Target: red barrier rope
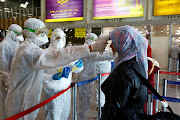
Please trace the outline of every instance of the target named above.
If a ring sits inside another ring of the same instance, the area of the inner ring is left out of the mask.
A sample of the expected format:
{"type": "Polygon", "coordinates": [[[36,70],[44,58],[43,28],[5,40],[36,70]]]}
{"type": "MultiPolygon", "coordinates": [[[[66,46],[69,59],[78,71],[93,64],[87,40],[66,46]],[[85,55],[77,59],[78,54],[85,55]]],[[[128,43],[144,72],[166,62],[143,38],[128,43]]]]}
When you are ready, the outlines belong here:
{"type": "Polygon", "coordinates": [[[172,72],[159,71],[159,73],[163,74],[167,74],[176,75],[180,75],[180,73],[172,72]]]}
{"type": "Polygon", "coordinates": [[[106,76],[110,74],[111,73],[103,73],[102,76],[106,76]]]}
{"type": "Polygon", "coordinates": [[[65,92],[69,89],[71,88],[71,84],[67,89],[61,91],[52,97],[42,102],[31,108],[21,112],[22,113],[19,113],[4,120],[14,120],[19,119],[19,118],[24,116],[30,113],[43,106],[51,101],[57,97],[65,92]]]}

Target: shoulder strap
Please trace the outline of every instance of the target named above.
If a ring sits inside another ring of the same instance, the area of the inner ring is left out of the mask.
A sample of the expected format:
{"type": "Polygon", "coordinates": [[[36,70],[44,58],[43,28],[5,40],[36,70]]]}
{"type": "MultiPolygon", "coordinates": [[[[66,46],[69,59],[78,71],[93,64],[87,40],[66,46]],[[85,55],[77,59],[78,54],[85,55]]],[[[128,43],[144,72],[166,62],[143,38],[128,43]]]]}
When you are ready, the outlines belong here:
{"type": "MultiPolygon", "coordinates": [[[[155,95],[156,95],[159,100],[162,101],[167,101],[163,99],[161,95],[160,97],[160,95],[150,84],[147,79],[142,76],[135,68],[135,66],[132,66],[133,71],[140,77],[140,79],[145,86],[155,95]]],[[[172,113],[173,113],[173,112],[170,106],[168,105],[167,109],[172,113]]]]}

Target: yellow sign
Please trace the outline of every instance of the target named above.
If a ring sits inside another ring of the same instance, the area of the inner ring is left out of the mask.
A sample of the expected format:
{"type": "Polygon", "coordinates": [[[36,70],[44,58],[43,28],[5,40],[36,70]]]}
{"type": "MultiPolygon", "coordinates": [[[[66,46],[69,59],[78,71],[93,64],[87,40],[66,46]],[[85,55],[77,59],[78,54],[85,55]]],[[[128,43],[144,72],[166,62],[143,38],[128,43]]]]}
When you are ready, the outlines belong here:
{"type": "Polygon", "coordinates": [[[84,28],[75,28],[75,37],[85,37],[86,35],[86,29],[84,28]]]}
{"type": "Polygon", "coordinates": [[[155,0],[154,7],[154,16],[171,15],[175,15],[180,14],[180,0],[155,0]]]}
{"type": "Polygon", "coordinates": [[[52,29],[49,29],[48,39],[49,38],[51,37],[52,29]]]}

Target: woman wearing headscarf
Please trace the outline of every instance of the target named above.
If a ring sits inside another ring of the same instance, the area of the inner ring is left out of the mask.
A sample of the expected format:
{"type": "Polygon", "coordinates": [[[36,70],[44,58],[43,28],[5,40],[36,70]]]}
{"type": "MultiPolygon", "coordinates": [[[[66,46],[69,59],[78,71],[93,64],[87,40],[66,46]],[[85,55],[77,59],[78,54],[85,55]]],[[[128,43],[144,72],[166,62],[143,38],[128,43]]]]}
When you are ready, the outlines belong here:
{"type": "Polygon", "coordinates": [[[102,85],[101,88],[105,95],[105,103],[101,118],[103,120],[136,120],[140,119],[139,114],[139,113],[144,114],[143,109],[147,94],[147,88],[142,84],[140,76],[136,74],[135,70],[139,72],[144,78],[148,78],[148,72],[147,53],[148,41],[137,31],[132,27],[130,26],[125,26],[117,28],[111,32],[110,33],[110,37],[112,41],[111,47],[114,55],[116,56],[115,59],[114,67],[111,72],[109,76],[106,80],[102,85]]]}

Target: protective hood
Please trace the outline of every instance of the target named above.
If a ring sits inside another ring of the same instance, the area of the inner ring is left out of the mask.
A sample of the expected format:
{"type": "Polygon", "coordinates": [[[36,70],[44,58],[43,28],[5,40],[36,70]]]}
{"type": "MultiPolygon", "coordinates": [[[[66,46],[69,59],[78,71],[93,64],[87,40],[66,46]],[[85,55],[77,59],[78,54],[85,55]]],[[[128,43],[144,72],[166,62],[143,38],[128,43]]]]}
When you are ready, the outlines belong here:
{"type": "Polygon", "coordinates": [[[95,43],[98,39],[98,36],[97,35],[93,33],[89,33],[85,38],[85,44],[86,44],[90,45],[95,43]]]}
{"type": "Polygon", "coordinates": [[[59,28],[58,28],[56,29],[52,32],[51,38],[51,42],[49,47],[54,48],[56,49],[65,47],[66,43],[66,34],[63,32],[64,31],[59,28]],[[56,39],[59,37],[61,39],[56,39]]]}

